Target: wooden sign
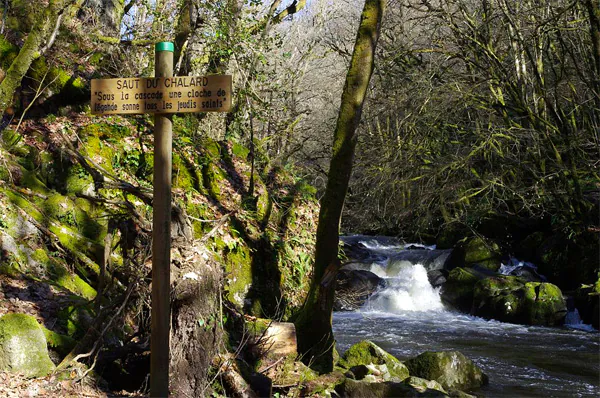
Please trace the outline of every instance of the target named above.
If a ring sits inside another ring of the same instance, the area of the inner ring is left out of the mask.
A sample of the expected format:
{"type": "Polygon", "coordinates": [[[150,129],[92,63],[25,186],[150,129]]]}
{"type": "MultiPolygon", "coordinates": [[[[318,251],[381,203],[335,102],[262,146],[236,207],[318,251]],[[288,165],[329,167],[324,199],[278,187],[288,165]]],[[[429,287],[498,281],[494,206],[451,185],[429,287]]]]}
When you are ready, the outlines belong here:
{"type": "Polygon", "coordinates": [[[126,114],[159,113],[221,112],[229,112],[231,108],[232,96],[232,79],[230,75],[210,75],[212,76],[194,77],[187,76],[173,77],[139,78],[93,79],[91,83],[91,110],[93,114],[126,114]]]}

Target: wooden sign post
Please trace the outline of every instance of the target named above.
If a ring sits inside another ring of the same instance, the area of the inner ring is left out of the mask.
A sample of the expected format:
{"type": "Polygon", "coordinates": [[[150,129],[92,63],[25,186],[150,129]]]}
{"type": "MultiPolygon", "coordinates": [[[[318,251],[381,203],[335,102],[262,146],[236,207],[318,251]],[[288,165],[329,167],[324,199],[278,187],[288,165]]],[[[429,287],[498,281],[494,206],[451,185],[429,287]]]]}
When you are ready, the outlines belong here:
{"type": "Polygon", "coordinates": [[[145,78],[93,79],[91,86],[91,109],[93,114],[127,114],[154,113],[154,166],[152,272],[151,353],[151,372],[150,393],[151,397],[167,397],[169,392],[169,357],[170,309],[171,190],[172,162],[172,114],[186,112],[227,112],[231,109],[232,91],[232,76],[220,75],[197,77],[173,77],[173,42],[160,42],[155,44],[155,78],[145,78]]]}

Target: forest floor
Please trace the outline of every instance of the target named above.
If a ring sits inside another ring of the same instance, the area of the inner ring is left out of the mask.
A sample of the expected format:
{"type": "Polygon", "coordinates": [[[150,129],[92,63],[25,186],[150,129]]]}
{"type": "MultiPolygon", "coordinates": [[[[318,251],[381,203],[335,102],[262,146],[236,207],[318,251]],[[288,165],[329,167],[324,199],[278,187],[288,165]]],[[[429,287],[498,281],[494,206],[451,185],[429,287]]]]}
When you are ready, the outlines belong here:
{"type": "MultiPolygon", "coordinates": [[[[94,377],[81,378],[84,370],[73,369],[67,374],[51,374],[45,377],[35,378],[29,378],[19,374],[0,372],[0,397],[13,398],[44,397],[133,397],[144,396],[126,391],[113,392],[95,381],[94,377]]],[[[50,285],[31,283],[23,279],[12,278],[5,275],[0,275],[0,316],[9,313],[21,313],[30,315],[36,318],[41,325],[59,322],[55,315],[61,307],[61,292],[50,285]]],[[[53,358],[55,363],[61,358],[53,358]]]]}

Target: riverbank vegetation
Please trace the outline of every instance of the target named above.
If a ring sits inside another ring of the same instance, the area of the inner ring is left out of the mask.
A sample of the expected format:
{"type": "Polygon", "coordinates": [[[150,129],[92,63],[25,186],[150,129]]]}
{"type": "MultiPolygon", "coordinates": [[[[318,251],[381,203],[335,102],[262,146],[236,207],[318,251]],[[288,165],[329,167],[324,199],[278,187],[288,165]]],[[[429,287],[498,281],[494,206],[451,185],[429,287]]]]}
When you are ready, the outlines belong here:
{"type": "MultiPolygon", "coordinates": [[[[329,374],[318,376],[314,360],[296,361],[297,350],[279,357],[264,356],[264,335],[272,322],[297,322],[299,334],[312,327],[305,317],[321,310],[319,306],[299,312],[307,298],[321,289],[324,276],[339,267],[337,237],[340,210],[341,232],[390,235],[456,250],[467,264],[499,263],[512,256],[535,263],[540,273],[592,313],[599,299],[600,175],[600,7],[596,1],[388,0],[378,36],[371,28],[369,48],[355,48],[364,1],[329,1],[75,0],[19,1],[0,1],[0,314],[19,313],[38,339],[46,339],[57,374],[37,384],[9,381],[17,393],[32,387],[51,392],[64,380],[67,391],[145,393],[148,377],[153,145],[151,116],[91,116],[89,104],[91,78],[152,76],[154,68],[153,42],[173,41],[175,75],[232,74],[234,94],[232,112],[174,116],[173,166],[172,337],[171,381],[174,395],[243,394],[261,390],[260,375],[269,374],[279,392],[323,394],[327,391],[359,391],[362,387],[343,381],[349,371],[384,377],[382,369],[365,371],[368,360],[339,369],[331,331],[331,297],[326,298],[316,334],[323,334],[329,374]],[[317,223],[325,236],[314,274],[317,223]],[[373,69],[371,79],[353,71],[358,64],[373,69]],[[358,112],[343,107],[350,101],[360,102],[358,112]],[[339,155],[345,136],[352,150],[339,155]],[[325,209],[335,210],[318,218],[319,200],[325,209]],[[328,191],[329,183],[343,181],[328,191]]],[[[447,390],[411,372],[411,387],[395,386],[400,391],[447,390]]],[[[320,338],[315,335],[297,348],[306,353],[320,338]]]]}

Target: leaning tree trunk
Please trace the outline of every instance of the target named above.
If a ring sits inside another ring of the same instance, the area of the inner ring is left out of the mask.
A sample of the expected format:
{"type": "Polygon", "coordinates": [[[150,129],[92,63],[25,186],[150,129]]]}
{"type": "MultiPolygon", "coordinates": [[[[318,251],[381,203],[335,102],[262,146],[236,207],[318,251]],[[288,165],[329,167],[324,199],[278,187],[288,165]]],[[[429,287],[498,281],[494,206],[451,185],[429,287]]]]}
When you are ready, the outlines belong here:
{"type": "Polygon", "coordinates": [[[303,357],[303,361],[318,371],[327,372],[332,371],[335,348],[331,321],[336,274],[339,268],[338,254],[339,228],[342,210],[352,170],[355,146],[357,141],[356,130],[360,121],[363,105],[373,68],[375,51],[386,0],[366,0],[362,14],[354,49],[341,100],[341,104],[334,136],[333,149],[325,195],[322,200],[317,231],[315,258],[315,266],[310,290],[304,306],[296,322],[298,334],[298,347],[303,357]]]}
{"type": "Polygon", "coordinates": [[[30,67],[33,61],[41,55],[41,48],[49,38],[55,37],[52,33],[60,22],[60,15],[73,3],[81,5],[81,1],[71,0],[51,0],[49,4],[39,16],[36,22],[29,33],[23,45],[18,54],[7,71],[4,79],[0,84],[0,115],[4,114],[7,108],[11,107],[14,94],[30,67]]]}

